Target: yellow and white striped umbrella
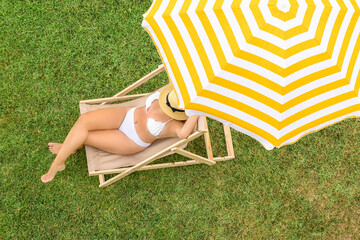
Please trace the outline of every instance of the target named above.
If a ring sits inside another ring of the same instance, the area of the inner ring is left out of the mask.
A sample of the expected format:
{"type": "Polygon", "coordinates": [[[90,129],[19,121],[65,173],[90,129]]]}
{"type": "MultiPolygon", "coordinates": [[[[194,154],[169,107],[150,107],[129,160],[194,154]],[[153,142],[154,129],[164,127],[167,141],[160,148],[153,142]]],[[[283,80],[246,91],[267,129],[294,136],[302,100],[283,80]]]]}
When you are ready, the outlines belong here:
{"type": "Polygon", "coordinates": [[[151,36],[157,47],[179,99],[180,106],[186,109],[189,115],[203,114],[228,124],[235,129],[253,137],[262,143],[267,150],[294,142],[304,135],[317,130],[346,118],[360,115],[359,93],[360,75],[360,12],[359,8],[360,0],[154,0],[152,6],[144,15],[143,26],[151,36]]]}

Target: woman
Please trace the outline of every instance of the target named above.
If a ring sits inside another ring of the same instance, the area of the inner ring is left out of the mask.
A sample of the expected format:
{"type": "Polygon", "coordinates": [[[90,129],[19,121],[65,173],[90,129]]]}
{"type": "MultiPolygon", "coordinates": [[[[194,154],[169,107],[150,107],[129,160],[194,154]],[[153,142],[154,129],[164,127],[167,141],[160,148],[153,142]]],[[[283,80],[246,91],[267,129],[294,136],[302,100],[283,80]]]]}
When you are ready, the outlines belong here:
{"type": "Polygon", "coordinates": [[[63,143],[49,143],[49,149],[52,153],[57,155],[48,172],[41,177],[42,182],[46,183],[53,180],[57,172],[65,169],[65,161],[69,156],[84,145],[92,146],[104,151],[117,154],[133,154],[142,151],[157,139],[161,138],[178,137],[182,139],[187,138],[192,132],[197,122],[198,116],[187,117],[184,111],[178,108],[176,95],[170,84],[163,88],[161,92],[156,92],[147,98],[145,106],[135,108],[127,107],[113,107],[92,111],[81,115],[68,134],[63,143]]]}

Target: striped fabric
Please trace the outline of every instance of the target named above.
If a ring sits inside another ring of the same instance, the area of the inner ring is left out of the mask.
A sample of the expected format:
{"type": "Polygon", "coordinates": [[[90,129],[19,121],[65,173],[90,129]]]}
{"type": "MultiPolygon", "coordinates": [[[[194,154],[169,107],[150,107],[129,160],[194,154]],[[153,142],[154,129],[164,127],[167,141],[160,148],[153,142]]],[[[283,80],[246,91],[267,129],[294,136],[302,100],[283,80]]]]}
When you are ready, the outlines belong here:
{"type": "Polygon", "coordinates": [[[360,116],[359,92],[360,82],[360,9],[360,0],[162,0],[154,0],[148,12],[144,14],[143,26],[151,36],[157,47],[179,99],[179,105],[187,110],[188,115],[203,114],[227,124],[239,131],[251,136],[263,144],[266,149],[270,149],[295,142],[304,135],[350,117],[360,116]]]}

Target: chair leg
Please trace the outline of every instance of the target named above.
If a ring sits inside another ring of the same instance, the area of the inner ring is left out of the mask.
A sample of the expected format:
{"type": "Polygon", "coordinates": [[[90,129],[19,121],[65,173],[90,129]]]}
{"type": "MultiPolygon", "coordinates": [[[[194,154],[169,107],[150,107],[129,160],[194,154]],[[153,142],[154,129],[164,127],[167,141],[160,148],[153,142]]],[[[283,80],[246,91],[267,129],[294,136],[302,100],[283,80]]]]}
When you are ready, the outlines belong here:
{"type": "Polygon", "coordinates": [[[224,124],[223,126],[224,130],[225,137],[227,150],[228,156],[233,157],[235,157],[234,151],[232,138],[231,134],[231,130],[230,127],[224,124]]]}
{"type": "Polygon", "coordinates": [[[99,176],[99,180],[100,184],[103,184],[105,181],[105,175],[103,174],[99,174],[101,175],[97,175],[99,176]]]}
{"type": "Polygon", "coordinates": [[[211,165],[216,164],[216,163],[213,159],[209,159],[202,157],[198,155],[182,149],[180,148],[175,147],[170,150],[173,151],[179,154],[202,163],[206,163],[204,164],[211,165]]]}
{"type": "Polygon", "coordinates": [[[205,134],[204,132],[204,137],[205,143],[207,154],[209,160],[213,160],[214,159],[213,154],[211,143],[210,135],[209,132],[208,127],[206,119],[204,122],[204,126],[206,130],[205,134]]]}

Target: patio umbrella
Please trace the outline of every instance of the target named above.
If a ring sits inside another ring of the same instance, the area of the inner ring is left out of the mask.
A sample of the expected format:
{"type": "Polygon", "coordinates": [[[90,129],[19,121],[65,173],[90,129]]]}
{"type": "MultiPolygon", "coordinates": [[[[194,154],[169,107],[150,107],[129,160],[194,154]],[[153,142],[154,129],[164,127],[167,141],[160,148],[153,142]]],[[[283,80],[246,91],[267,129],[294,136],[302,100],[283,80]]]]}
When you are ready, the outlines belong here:
{"type": "Polygon", "coordinates": [[[260,141],[267,150],[294,142],[304,135],[347,118],[359,116],[360,51],[360,19],[359,0],[191,0],[154,0],[149,10],[145,13],[142,25],[152,37],[165,66],[170,80],[177,94],[180,107],[185,108],[188,115],[203,114],[220,121],[260,141]]]}

